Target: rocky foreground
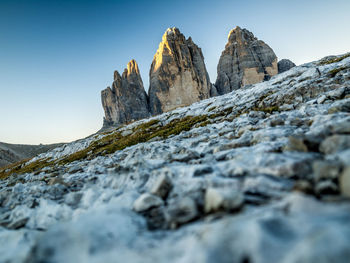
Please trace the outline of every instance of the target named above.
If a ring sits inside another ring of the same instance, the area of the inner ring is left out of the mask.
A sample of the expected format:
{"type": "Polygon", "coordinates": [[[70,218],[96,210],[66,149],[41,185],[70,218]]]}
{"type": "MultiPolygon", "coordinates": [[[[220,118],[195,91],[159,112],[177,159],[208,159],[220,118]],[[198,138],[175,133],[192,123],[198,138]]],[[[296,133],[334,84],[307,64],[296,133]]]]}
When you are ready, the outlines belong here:
{"type": "Polygon", "coordinates": [[[224,95],[204,100],[187,107],[174,110],[152,118],[138,121],[106,133],[68,144],[36,157],[29,162],[15,165],[8,169],[0,172],[2,178],[0,194],[0,262],[246,262],[348,262],[350,253],[350,53],[295,67],[262,83],[247,86],[224,95]]]}

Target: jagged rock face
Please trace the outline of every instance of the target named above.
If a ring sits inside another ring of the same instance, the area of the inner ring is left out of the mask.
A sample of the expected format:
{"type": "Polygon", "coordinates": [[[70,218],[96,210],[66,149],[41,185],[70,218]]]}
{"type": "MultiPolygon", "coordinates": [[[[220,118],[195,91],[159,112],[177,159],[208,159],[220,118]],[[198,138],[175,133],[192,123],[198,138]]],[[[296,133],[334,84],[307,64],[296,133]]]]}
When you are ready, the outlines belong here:
{"type": "Polygon", "coordinates": [[[185,39],[184,35],[176,28],[170,28],[165,33],[153,60],[150,71],[150,84],[149,95],[151,114],[158,114],[172,110],[178,107],[187,106],[193,103],[210,97],[211,83],[205,66],[202,52],[200,48],[193,42],[191,38],[185,39]]]}
{"type": "Polygon", "coordinates": [[[144,89],[138,66],[135,60],[131,60],[128,64],[121,77],[116,70],[114,76],[114,81],[111,88],[109,87],[101,92],[102,103],[105,113],[104,126],[117,125],[144,118],[150,116],[149,111],[147,95],[144,89]]]}
{"type": "Polygon", "coordinates": [[[225,47],[225,50],[222,52],[217,69],[218,76],[215,85],[219,94],[224,94],[232,91],[238,89],[243,86],[269,80],[272,76],[277,74],[278,70],[277,65],[277,58],[273,50],[266,44],[262,41],[257,39],[252,33],[247,30],[237,27],[229,32],[228,41],[225,47]]]}
{"type": "Polygon", "coordinates": [[[278,73],[282,73],[289,70],[290,69],[296,66],[291,60],[287,59],[283,59],[278,62],[278,73]]]}

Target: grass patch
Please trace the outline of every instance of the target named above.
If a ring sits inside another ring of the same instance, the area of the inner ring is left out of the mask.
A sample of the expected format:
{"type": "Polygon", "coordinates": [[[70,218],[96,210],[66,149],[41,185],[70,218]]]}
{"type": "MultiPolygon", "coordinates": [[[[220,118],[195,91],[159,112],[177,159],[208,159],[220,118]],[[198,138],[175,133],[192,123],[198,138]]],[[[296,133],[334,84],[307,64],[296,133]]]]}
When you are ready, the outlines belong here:
{"type": "Polygon", "coordinates": [[[34,173],[46,167],[52,166],[54,163],[53,161],[49,161],[46,159],[40,159],[31,163],[27,165],[24,165],[31,159],[26,159],[3,168],[0,172],[0,179],[4,179],[8,177],[13,174],[17,174],[34,173]]]}
{"type": "Polygon", "coordinates": [[[153,119],[155,120],[152,120],[148,122],[142,124],[136,127],[136,129],[141,130],[139,129],[144,130],[150,128],[151,126],[155,126],[154,125],[159,123],[159,120],[157,119],[153,119]]]}
{"type": "Polygon", "coordinates": [[[345,59],[346,58],[350,57],[350,53],[344,55],[343,56],[331,59],[325,60],[320,62],[320,65],[325,65],[334,63],[339,62],[345,59]]]}
{"type": "Polygon", "coordinates": [[[332,70],[328,72],[329,76],[333,78],[333,77],[337,76],[335,75],[341,71],[346,69],[346,67],[339,67],[341,68],[337,68],[332,70]]]}
{"type": "Polygon", "coordinates": [[[266,93],[261,96],[259,96],[261,97],[257,100],[261,102],[265,100],[265,99],[275,93],[272,91],[270,91],[266,93]]]}
{"type": "Polygon", "coordinates": [[[90,146],[85,149],[72,154],[60,160],[58,164],[62,165],[67,164],[77,160],[90,159],[100,155],[107,155],[134,145],[148,141],[154,138],[166,139],[170,136],[179,134],[183,131],[188,131],[196,126],[205,126],[210,123],[207,116],[203,115],[204,116],[188,116],[184,118],[173,120],[164,126],[160,124],[159,120],[152,120],[137,126],[132,134],[123,137],[120,131],[106,136],[97,141],[93,142],[90,146]]]}
{"type": "MultiPolygon", "coordinates": [[[[121,131],[118,129],[113,132],[105,133],[105,136],[91,143],[87,148],[69,155],[57,160],[52,161],[48,159],[41,159],[26,165],[29,160],[24,160],[15,164],[10,165],[0,170],[0,179],[4,179],[13,174],[38,173],[45,167],[51,167],[65,165],[76,161],[85,160],[89,160],[98,156],[107,155],[134,145],[155,139],[159,140],[168,138],[171,136],[177,135],[184,131],[188,131],[196,127],[203,127],[211,123],[210,117],[206,115],[199,116],[187,116],[183,118],[175,119],[164,125],[158,120],[153,120],[141,124],[134,128],[131,134],[123,136],[121,131]]],[[[220,112],[222,116],[230,114],[234,109],[231,107],[220,112]]]]}
{"type": "Polygon", "coordinates": [[[261,111],[265,113],[270,113],[270,114],[274,112],[279,111],[279,107],[277,106],[269,106],[271,107],[266,107],[254,108],[253,111],[261,111]]]}
{"type": "Polygon", "coordinates": [[[216,109],[216,106],[213,106],[211,107],[206,111],[210,112],[216,109]]]}

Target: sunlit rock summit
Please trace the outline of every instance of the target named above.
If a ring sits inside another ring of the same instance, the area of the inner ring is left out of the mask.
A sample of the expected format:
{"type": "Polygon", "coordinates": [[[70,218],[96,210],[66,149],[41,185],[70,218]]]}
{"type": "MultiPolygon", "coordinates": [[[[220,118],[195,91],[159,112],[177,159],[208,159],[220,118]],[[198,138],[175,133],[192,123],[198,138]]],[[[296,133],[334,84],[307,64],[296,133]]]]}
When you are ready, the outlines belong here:
{"type": "Polygon", "coordinates": [[[201,50],[192,40],[190,36],[188,39],[176,28],[169,28],[163,36],[153,60],[150,71],[150,84],[149,95],[151,114],[159,114],[180,107],[186,106],[203,99],[209,98],[211,85],[204,61],[204,58],[201,50]]]}
{"type": "Polygon", "coordinates": [[[231,30],[228,37],[228,41],[218,63],[217,70],[218,75],[215,85],[219,94],[224,94],[238,89],[243,86],[250,84],[253,84],[267,80],[278,73],[277,64],[277,58],[273,50],[266,44],[262,41],[257,39],[250,31],[236,27],[235,29],[231,30]]]}

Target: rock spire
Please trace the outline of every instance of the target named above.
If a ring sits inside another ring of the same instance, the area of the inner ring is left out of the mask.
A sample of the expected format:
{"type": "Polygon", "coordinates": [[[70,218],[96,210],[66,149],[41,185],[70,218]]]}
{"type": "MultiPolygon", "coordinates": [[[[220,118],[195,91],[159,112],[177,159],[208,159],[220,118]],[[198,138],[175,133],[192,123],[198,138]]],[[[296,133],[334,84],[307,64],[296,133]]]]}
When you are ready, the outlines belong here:
{"type": "Polygon", "coordinates": [[[218,75],[215,85],[219,94],[224,94],[240,88],[245,85],[257,83],[269,79],[278,73],[277,64],[277,58],[273,50],[266,44],[262,41],[257,39],[250,31],[236,27],[235,29],[231,30],[228,37],[228,41],[218,63],[217,70],[218,75]]]}
{"type": "Polygon", "coordinates": [[[204,58],[201,50],[192,40],[190,36],[188,39],[176,28],[169,28],[164,34],[161,42],[153,60],[150,71],[150,80],[149,97],[151,113],[156,114],[169,111],[178,107],[187,106],[193,103],[210,97],[211,83],[204,62],[204,58]]]}
{"type": "Polygon", "coordinates": [[[127,67],[121,76],[118,71],[114,71],[114,81],[112,85],[112,88],[108,87],[104,90],[101,93],[102,104],[105,112],[104,126],[118,125],[132,121],[148,117],[150,116],[147,95],[145,91],[138,66],[135,60],[131,60],[127,65],[127,67]]]}

